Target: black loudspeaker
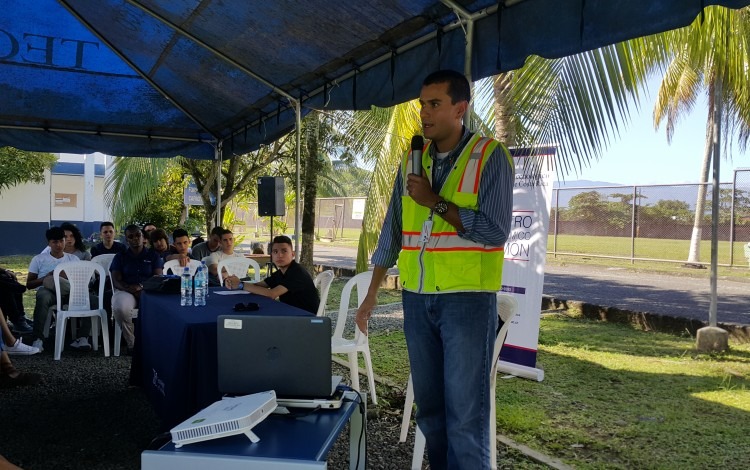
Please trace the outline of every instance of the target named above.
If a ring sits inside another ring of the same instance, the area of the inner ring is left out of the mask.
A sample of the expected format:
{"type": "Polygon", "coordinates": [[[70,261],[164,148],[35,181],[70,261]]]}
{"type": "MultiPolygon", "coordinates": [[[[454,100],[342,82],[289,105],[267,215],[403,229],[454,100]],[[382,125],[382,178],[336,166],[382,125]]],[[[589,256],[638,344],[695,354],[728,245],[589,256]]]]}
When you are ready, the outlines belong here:
{"type": "Polygon", "coordinates": [[[280,177],[260,177],[258,180],[258,210],[259,216],[285,216],[284,186],[284,180],[280,177]]]}

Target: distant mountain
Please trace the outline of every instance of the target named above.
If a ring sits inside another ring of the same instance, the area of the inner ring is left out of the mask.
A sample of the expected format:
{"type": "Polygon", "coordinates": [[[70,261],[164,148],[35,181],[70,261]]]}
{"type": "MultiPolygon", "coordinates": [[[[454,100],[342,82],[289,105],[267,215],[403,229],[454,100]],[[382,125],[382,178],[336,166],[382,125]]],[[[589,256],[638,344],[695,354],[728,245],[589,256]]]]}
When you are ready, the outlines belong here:
{"type": "Polygon", "coordinates": [[[622,184],[616,183],[598,181],[584,180],[574,180],[558,181],[556,180],[553,185],[553,189],[560,188],[584,187],[607,186],[623,186],[622,184]]]}

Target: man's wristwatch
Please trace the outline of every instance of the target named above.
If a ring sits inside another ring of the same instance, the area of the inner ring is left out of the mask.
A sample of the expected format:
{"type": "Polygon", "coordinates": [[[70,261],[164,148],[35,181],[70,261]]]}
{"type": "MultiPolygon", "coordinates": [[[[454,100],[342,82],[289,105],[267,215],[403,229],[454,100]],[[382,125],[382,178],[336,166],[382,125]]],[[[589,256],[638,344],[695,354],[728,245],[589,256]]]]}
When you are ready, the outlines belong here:
{"type": "Polygon", "coordinates": [[[435,213],[441,216],[446,214],[448,211],[448,203],[444,200],[440,199],[435,205],[433,209],[434,213],[435,213]]]}
{"type": "Polygon", "coordinates": [[[240,281],[238,285],[238,290],[243,290],[244,288],[244,282],[242,281],[240,281]]]}

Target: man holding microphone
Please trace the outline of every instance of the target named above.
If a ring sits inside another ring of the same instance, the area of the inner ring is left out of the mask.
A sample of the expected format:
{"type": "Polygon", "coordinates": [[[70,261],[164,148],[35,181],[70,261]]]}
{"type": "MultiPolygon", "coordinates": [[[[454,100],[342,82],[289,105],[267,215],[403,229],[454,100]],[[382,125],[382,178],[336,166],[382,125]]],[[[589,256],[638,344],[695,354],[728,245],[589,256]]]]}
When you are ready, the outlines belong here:
{"type": "Polygon", "coordinates": [[[503,248],[509,232],[512,214],[513,164],[507,149],[495,140],[482,137],[467,130],[462,124],[470,99],[470,85],[462,74],[447,69],[428,75],[423,82],[420,95],[421,117],[424,135],[431,141],[421,150],[418,140],[413,143],[417,150],[406,154],[397,177],[377,248],[372,258],[375,268],[368,294],[356,313],[357,326],[366,333],[368,320],[376,303],[377,290],[387,271],[397,260],[403,291],[404,323],[417,408],[417,422],[426,439],[429,460],[432,469],[490,469],[490,446],[495,446],[495,436],[489,435],[491,401],[490,374],[494,362],[493,351],[497,328],[496,292],[501,288],[503,248]]]}

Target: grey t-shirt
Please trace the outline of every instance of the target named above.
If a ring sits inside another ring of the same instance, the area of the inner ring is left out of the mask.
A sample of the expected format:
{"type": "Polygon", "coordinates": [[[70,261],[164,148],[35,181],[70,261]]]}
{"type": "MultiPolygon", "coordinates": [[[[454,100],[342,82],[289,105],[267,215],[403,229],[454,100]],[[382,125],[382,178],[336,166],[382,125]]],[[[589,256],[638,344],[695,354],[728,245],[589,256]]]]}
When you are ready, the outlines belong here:
{"type": "Polygon", "coordinates": [[[213,252],[220,251],[221,245],[218,246],[217,249],[212,252],[209,248],[207,242],[201,242],[193,247],[190,255],[192,259],[200,261],[205,257],[210,256],[213,252]]]}

